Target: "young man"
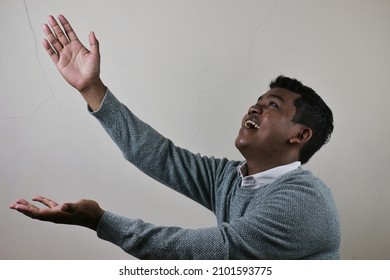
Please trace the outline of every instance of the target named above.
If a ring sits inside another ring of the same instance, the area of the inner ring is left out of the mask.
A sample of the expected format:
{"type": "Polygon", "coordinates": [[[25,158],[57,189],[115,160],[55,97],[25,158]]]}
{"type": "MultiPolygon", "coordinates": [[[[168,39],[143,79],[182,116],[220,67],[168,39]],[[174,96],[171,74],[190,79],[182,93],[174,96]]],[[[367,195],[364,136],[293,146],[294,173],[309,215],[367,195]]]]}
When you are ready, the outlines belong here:
{"type": "Polygon", "coordinates": [[[86,49],[79,41],[71,26],[63,16],[58,16],[65,33],[51,15],[49,21],[51,28],[46,24],[43,29],[47,37],[43,45],[65,80],[80,92],[87,102],[92,115],[96,117],[121,150],[125,158],[151,177],[205,206],[216,214],[217,226],[212,228],[190,229],[156,226],[137,219],[125,218],[100,208],[95,201],[87,200],[59,205],[55,201],[39,196],[32,199],[48,206],[41,209],[23,199],[16,200],[10,207],[35,219],[59,223],[80,225],[96,230],[99,237],[120,246],[123,250],[140,259],[339,259],[340,232],[337,211],[330,191],[323,182],[301,167],[329,138],[333,130],[333,118],[331,110],[316,93],[296,80],[281,76],[271,83],[270,90],[260,97],[244,117],[235,144],[245,158],[244,162],[201,156],[175,146],[172,142],[141,121],[124,105],[120,103],[100,79],[100,58],[98,42],[93,32],[89,36],[90,50],[86,49]]]}

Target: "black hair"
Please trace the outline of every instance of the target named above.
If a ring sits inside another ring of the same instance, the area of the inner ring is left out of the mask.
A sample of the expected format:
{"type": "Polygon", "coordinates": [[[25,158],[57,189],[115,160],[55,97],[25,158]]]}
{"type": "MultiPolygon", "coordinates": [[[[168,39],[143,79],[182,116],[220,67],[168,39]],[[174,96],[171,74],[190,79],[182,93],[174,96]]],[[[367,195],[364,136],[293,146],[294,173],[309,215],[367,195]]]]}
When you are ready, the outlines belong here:
{"type": "Polygon", "coordinates": [[[307,163],[314,153],[316,153],[324,144],[328,143],[334,128],[333,115],[331,110],[317,93],[311,88],[304,85],[298,80],[283,76],[280,76],[270,83],[270,88],[283,88],[300,95],[295,101],[296,114],[292,121],[296,123],[302,124],[308,127],[312,130],[312,137],[303,146],[300,151],[300,160],[302,164],[307,163]]]}

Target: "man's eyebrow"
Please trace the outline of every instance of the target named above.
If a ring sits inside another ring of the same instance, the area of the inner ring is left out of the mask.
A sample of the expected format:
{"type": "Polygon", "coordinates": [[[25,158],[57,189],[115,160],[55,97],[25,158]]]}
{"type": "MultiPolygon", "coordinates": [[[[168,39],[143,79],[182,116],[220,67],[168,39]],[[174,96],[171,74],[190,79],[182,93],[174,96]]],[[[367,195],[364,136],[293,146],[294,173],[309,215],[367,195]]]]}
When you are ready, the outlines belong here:
{"type": "MultiPolygon", "coordinates": [[[[282,102],[284,102],[284,99],[279,95],[272,93],[266,96],[269,98],[275,98],[281,101],[282,102]]],[[[264,94],[262,97],[261,95],[258,99],[258,101],[260,101],[264,98],[264,94]]]]}

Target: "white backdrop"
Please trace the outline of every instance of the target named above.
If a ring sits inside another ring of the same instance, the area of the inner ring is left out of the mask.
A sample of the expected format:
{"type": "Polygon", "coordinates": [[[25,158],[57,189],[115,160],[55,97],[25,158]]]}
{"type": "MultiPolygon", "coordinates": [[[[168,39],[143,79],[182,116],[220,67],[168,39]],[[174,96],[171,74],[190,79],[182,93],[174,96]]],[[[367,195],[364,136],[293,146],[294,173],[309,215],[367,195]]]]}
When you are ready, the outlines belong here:
{"type": "Polygon", "coordinates": [[[119,99],[139,116],[178,145],[206,155],[242,159],[234,145],[241,119],[247,110],[267,88],[269,82],[279,74],[295,77],[316,90],[332,108],[335,116],[335,130],[332,140],[306,166],[327,183],[332,190],[339,210],[342,226],[342,259],[390,259],[390,203],[389,172],[390,154],[387,142],[390,137],[389,121],[390,33],[390,0],[300,0],[286,1],[256,0],[112,0],[108,1],[0,0],[0,168],[0,259],[132,259],[119,248],[97,238],[94,232],[83,228],[38,222],[9,209],[9,204],[19,197],[30,198],[39,193],[62,202],[88,198],[96,199],[103,208],[126,216],[141,218],[152,223],[195,228],[215,225],[214,216],[202,207],[151,180],[125,161],[119,151],[94,118],[88,114],[84,100],[60,76],[41,45],[43,34],[41,27],[49,14],[67,16],[82,41],[88,43],[88,32],[94,30],[101,44],[102,62],[102,78],[119,99]]]}

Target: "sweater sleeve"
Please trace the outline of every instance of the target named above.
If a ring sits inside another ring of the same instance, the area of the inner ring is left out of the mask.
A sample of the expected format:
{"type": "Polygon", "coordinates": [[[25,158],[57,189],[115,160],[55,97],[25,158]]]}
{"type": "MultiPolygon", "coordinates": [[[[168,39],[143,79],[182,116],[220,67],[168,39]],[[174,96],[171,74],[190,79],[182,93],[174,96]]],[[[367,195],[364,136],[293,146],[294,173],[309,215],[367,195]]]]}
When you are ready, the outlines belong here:
{"type": "Polygon", "coordinates": [[[259,249],[266,244],[259,245],[264,233],[261,225],[255,224],[246,217],[241,217],[232,221],[231,223],[222,223],[217,227],[190,229],[182,228],[174,226],[159,226],[148,223],[138,219],[132,219],[125,217],[106,211],[99,223],[97,229],[97,233],[98,237],[116,245],[126,252],[139,259],[145,260],[150,259],[159,260],[211,260],[256,259],[263,259],[266,255],[271,253],[259,249]]]}
{"type": "Polygon", "coordinates": [[[147,124],[138,119],[126,106],[119,102],[113,94],[107,89],[106,94],[101,107],[98,111],[92,113],[99,121],[109,135],[120,149],[124,157],[143,172],[156,180],[173,189],[194,200],[213,211],[214,198],[215,176],[223,169],[228,160],[219,160],[212,157],[205,157],[198,154],[194,154],[184,149],[177,147],[168,139],[164,137],[147,124]]]}
{"type": "Polygon", "coordinates": [[[227,259],[227,248],[221,230],[216,227],[193,229],[187,229],[171,226],[157,226],[143,221],[139,219],[131,219],[106,211],[103,216],[98,226],[97,231],[98,237],[116,245],[126,252],[139,259],[181,260],[202,259],[206,260],[217,259],[227,259]]]}

